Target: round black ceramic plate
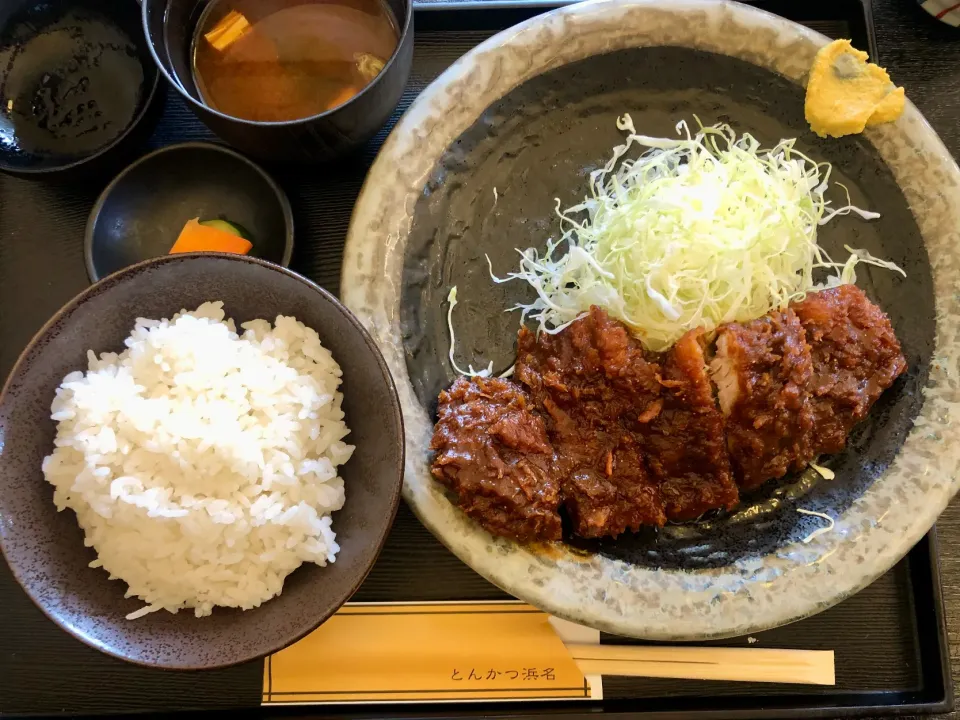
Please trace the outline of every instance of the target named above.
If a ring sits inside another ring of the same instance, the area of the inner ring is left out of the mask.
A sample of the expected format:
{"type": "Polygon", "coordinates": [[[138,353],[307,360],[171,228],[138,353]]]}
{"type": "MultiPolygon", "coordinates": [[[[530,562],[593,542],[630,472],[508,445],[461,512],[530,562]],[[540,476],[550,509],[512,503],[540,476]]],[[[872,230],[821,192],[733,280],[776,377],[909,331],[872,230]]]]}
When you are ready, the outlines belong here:
{"type": "Polygon", "coordinates": [[[960,170],[910,102],[901,120],[843,140],[818,140],[803,119],[804,84],[815,54],[829,40],[789,21],[724,0],[594,0],[542,15],[480,44],[427,88],[398,123],[369,174],[351,223],[341,285],[346,303],[371,329],[397,382],[406,428],[405,498],[426,526],[471,567],[515,595],[561,617],[615,633],[660,640],[686,640],[743,634],[802,618],[836,603],[889,569],[929,528],[960,485],[960,425],[950,422],[960,403],[949,368],[960,362],[960,296],[953,290],[960,267],[955,229],[960,226],[960,170]],[[725,122],[770,146],[789,137],[813,159],[833,164],[834,206],[847,202],[841,183],[857,206],[882,213],[877,221],[843,216],[821,229],[820,242],[836,259],[846,259],[845,244],[900,264],[908,276],[862,266],[857,283],[890,315],[910,369],[879,401],[841,454],[824,460],[837,479],[825,481],[811,471],[768,484],[745,496],[737,511],[591,544],[569,537],[549,548],[525,546],[491,536],[462,514],[429,472],[437,393],[454,380],[446,321],[448,290],[456,284],[459,303],[454,312],[458,364],[506,370],[513,362],[519,314],[503,310],[532,297],[525,283],[494,284],[488,275],[487,254],[498,276],[517,268],[517,249],[540,248],[560,233],[554,199],[569,207],[587,195],[589,173],[604,164],[623,139],[615,119],[627,112],[642,135],[675,136],[677,121],[725,122]]]}
{"type": "Polygon", "coordinates": [[[804,122],[804,89],[771,72],[737,59],[683,48],[667,47],[620,50],[566,65],[529,80],[489,107],[442,155],[416,206],[406,251],[401,312],[409,375],[421,404],[434,411],[438,393],[457,378],[448,360],[447,293],[456,284],[459,302],[454,315],[460,367],[480,367],[492,360],[498,373],[513,365],[519,312],[503,312],[518,302],[529,302],[534,292],[523,282],[495,285],[488,274],[487,254],[498,277],[518,268],[518,248],[544,248],[548,239],[559,235],[555,197],[567,208],[588,194],[588,173],[604,165],[624,136],[616,127],[616,117],[629,112],[639,133],[674,138],[678,121],[725,122],[771,146],[783,138],[798,138],[798,150],[833,165],[834,203],[846,202],[836,183],[846,185],[855,204],[882,212],[883,219],[871,223],[850,215],[832,221],[819,232],[820,244],[835,258],[846,258],[845,245],[865,249],[906,269],[907,280],[885,269],[860,268],[859,284],[890,316],[910,369],[878,402],[866,422],[857,427],[845,452],[825,461],[838,477],[830,482],[811,471],[767,484],[746,496],[735,513],[593,543],[570,538],[571,543],[640,565],[681,569],[720,566],[748,555],[766,554],[790,541],[804,538],[823,521],[794,512],[798,505],[811,510],[843,512],[885,468],[898,451],[922,401],[919,391],[927,375],[934,341],[934,301],[929,260],[918,229],[900,189],[875,149],[862,137],[820,141],[804,122]]]}

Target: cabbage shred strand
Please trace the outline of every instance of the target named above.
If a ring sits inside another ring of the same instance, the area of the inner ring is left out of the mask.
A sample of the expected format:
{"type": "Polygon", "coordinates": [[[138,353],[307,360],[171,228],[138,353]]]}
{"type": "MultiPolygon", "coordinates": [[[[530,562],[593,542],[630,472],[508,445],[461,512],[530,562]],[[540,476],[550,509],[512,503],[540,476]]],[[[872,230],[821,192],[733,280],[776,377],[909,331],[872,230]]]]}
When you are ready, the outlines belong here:
{"type": "Polygon", "coordinates": [[[817,228],[834,217],[855,213],[868,220],[880,216],[849,204],[833,210],[824,196],[832,169],[828,163],[817,163],[795,149],[793,138],[766,150],[749,133],[738,136],[726,123],[702,128],[692,135],[684,120],[677,124],[677,140],[638,135],[628,114],[617,121],[619,129],[628,133],[625,143],[616,147],[608,164],[590,175],[590,196],[564,211],[556,201],[563,235],[549,241],[543,253],[531,247],[521,252],[520,269],[500,279],[489,270],[494,282],[524,280],[537,291],[536,301],[514,307],[539,323],[541,331],[558,332],[596,304],[629,326],[650,350],[665,350],[690,329],[701,327],[710,330],[725,322],[751,320],[821,287],[856,282],[855,266],[862,262],[901,271],[896,265],[851,248],[849,260],[835,263],[817,244],[817,228]],[[829,273],[826,282],[815,285],[814,270],[824,269],[829,273]],[[635,159],[625,157],[634,144],[648,149],[635,159]]]}

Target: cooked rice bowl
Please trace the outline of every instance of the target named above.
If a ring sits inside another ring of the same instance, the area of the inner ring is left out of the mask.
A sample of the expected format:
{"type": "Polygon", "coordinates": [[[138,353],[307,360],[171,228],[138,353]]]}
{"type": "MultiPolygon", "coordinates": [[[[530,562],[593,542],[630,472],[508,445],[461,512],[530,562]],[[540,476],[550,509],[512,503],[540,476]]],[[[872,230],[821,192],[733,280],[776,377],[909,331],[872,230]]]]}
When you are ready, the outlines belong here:
{"type": "Polygon", "coordinates": [[[281,593],[284,578],[306,561],[326,566],[339,552],[330,514],[344,506],[344,485],[337,468],[349,460],[354,448],[342,441],[349,433],[342,410],[341,369],[314,331],[289,316],[243,323],[240,335],[217,301],[164,320],[139,319],[121,354],[88,352],[89,370],[66,375],[52,404],[52,418],[58,423],[54,452],[43,461],[44,477],[55,487],[54,500],[59,510],[71,508],[98,558],[91,564],[128,584],[127,596],[138,596],[146,605],[128,616],[132,619],[154,611],[192,608],[198,617],[210,614],[214,605],[250,609],[281,593]]]}

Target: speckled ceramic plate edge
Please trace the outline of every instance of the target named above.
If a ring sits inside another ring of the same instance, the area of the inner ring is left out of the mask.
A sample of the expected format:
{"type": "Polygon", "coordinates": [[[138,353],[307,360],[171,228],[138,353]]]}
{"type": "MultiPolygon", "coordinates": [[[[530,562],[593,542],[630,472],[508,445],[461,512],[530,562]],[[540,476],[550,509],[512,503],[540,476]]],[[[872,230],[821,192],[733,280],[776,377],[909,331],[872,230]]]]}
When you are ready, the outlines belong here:
{"type": "Polygon", "coordinates": [[[558,616],[617,634],[657,640],[701,639],[744,634],[794,621],[825,609],[863,588],[891,567],[927,532],[960,486],[960,424],[956,423],[960,406],[960,254],[960,171],[937,136],[911,102],[899,122],[870,130],[867,135],[892,170],[918,222],[933,266],[937,316],[937,344],[923,407],[896,461],[837,521],[833,530],[808,543],[785,546],[776,553],[712,570],[692,572],[642,569],[600,556],[581,557],[562,548],[545,555],[489,535],[451,505],[429,473],[430,417],[417,401],[406,369],[399,314],[404,249],[414,209],[425,179],[446,147],[474,122],[487,106],[527,79],[555,67],[599,53],[630,47],[673,45],[715,52],[749,61],[803,85],[816,51],[829,39],[795,23],[738,3],[715,0],[589,0],[530,20],[493,37],[457,61],[419,96],[389,137],[370,172],[353,215],[346,246],[342,283],[343,300],[368,328],[380,346],[396,382],[404,411],[407,444],[404,496],[424,524],[461,559],[486,578],[520,598],[558,616]]]}

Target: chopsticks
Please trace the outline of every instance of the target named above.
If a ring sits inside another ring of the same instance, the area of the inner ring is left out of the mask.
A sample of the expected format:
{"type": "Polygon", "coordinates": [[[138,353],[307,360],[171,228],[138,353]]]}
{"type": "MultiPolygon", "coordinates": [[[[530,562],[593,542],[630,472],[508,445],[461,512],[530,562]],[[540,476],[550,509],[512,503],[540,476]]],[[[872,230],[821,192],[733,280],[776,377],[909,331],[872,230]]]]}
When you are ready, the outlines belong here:
{"type": "Polygon", "coordinates": [[[568,643],[567,647],[584,675],[644,677],[828,685],[835,685],[834,651],[744,648],[606,645],[568,643]]]}

